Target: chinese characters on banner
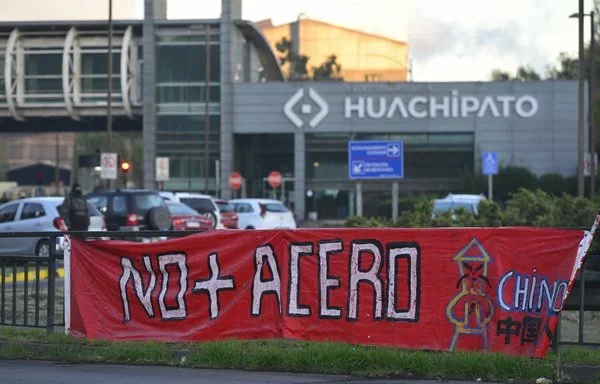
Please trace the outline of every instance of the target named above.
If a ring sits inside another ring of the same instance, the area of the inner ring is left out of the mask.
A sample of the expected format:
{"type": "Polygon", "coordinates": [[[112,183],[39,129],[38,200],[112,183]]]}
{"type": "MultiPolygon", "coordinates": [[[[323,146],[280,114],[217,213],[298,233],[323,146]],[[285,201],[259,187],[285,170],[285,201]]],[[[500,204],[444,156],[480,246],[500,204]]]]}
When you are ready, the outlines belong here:
{"type": "Polygon", "coordinates": [[[434,228],[428,229],[340,229],[241,231],[216,231],[150,244],[116,241],[81,242],[74,238],[71,250],[71,333],[77,337],[114,340],[151,340],[186,342],[226,339],[281,338],[330,341],[431,350],[477,350],[540,357],[548,351],[559,313],[566,297],[585,231],[533,228],[434,228]]]}

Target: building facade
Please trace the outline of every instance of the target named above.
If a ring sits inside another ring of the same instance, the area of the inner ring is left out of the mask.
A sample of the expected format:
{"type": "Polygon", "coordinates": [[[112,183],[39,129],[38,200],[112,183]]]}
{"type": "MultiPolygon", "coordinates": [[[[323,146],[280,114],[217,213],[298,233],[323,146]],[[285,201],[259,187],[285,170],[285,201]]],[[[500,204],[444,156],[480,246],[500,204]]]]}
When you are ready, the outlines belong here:
{"type": "MultiPolygon", "coordinates": [[[[456,190],[460,171],[479,172],[481,152],[498,151],[500,163],[526,166],[538,174],[551,173],[574,174],[577,168],[577,83],[568,81],[428,83],[389,82],[287,82],[267,39],[254,24],[241,20],[241,0],[222,0],[222,18],[214,20],[165,20],[164,8],[146,0],[144,20],[119,20],[114,23],[111,112],[114,130],[143,132],[144,156],[143,168],[145,188],[157,188],[155,162],[157,156],[170,157],[169,179],[163,188],[178,191],[205,191],[226,198],[234,196],[264,197],[273,193],[266,180],[270,171],[280,171],[284,181],[276,196],[292,206],[299,219],[316,210],[322,218],[341,218],[356,212],[356,183],[348,179],[348,140],[404,140],[404,177],[399,183],[401,194],[456,190]],[[241,191],[232,191],[227,182],[233,171],[241,172],[245,180],[241,191]]],[[[0,23],[0,133],[105,131],[107,121],[108,37],[105,23],[90,21],[0,23]]],[[[390,190],[390,181],[370,181],[361,185],[365,194],[390,190]]]]}
{"type": "MultiPolygon", "coordinates": [[[[399,41],[359,31],[304,17],[300,17],[294,22],[278,25],[273,25],[271,20],[258,21],[256,24],[268,41],[273,51],[280,57],[281,53],[277,51],[276,45],[284,38],[291,42],[294,53],[308,56],[307,70],[312,76],[312,67],[317,67],[326,61],[330,55],[336,55],[337,61],[342,67],[341,75],[346,82],[393,82],[409,80],[410,66],[408,56],[408,44],[403,41],[399,41]]],[[[283,71],[289,71],[286,65],[283,71]]]]}

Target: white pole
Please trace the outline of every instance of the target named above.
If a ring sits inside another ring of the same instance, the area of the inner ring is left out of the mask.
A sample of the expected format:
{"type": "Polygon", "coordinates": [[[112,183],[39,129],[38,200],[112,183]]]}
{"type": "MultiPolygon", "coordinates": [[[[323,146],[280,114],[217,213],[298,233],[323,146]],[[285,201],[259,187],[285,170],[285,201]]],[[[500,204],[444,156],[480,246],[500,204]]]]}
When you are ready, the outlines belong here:
{"type": "Polygon", "coordinates": [[[358,181],[356,184],[356,215],[360,217],[364,216],[363,215],[362,188],[362,182],[358,181]]]}
{"type": "Polygon", "coordinates": [[[71,295],[70,293],[71,289],[70,285],[71,265],[71,242],[70,235],[66,235],[64,238],[64,244],[63,248],[64,256],[64,298],[65,334],[70,334],[71,314],[71,295]]]}
{"type": "Polygon", "coordinates": [[[398,219],[398,215],[399,215],[398,209],[399,197],[399,184],[396,180],[392,185],[392,219],[395,223],[398,219]]]}
{"type": "Polygon", "coordinates": [[[217,160],[215,162],[215,184],[216,182],[215,191],[215,196],[218,198],[220,198],[220,162],[221,161],[217,160]]]}

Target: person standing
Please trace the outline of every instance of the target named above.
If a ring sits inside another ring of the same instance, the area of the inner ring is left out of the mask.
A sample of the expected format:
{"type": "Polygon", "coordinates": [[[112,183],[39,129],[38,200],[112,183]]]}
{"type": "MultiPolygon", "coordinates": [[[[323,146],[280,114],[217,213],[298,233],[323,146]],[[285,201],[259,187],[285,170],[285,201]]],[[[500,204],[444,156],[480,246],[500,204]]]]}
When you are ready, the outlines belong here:
{"type": "Polygon", "coordinates": [[[80,184],[74,183],[70,192],[66,197],[61,207],[61,216],[63,217],[66,227],[71,231],[86,231],[89,229],[90,221],[90,215],[88,203],[83,194],[82,189],[80,184]]]}

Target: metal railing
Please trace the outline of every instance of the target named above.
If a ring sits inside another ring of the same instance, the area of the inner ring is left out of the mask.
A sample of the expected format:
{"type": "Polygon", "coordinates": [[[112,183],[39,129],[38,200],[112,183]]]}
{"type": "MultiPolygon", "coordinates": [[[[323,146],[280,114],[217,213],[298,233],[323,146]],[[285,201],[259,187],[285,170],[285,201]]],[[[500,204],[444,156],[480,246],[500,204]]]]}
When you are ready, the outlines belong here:
{"type": "Polygon", "coordinates": [[[0,255],[0,326],[10,326],[46,329],[48,333],[53,333],[56,327],[65,327],[64,308],[64,297],[60,297],[61,288],[56,286],[56,281],[59,264],[63,262],[63,254],[57,249],[58,239],[66,235],[87,239],[109,238],[113,239],[132,240],[183,237],[197,233],[202,231],[133,231],[129,232],[113,231],[91,232],[20,232],[0,233],[0,247],[3,239],[25,239],[29,238],[49,242],[49,257],[17,255],[0,255]]]}

